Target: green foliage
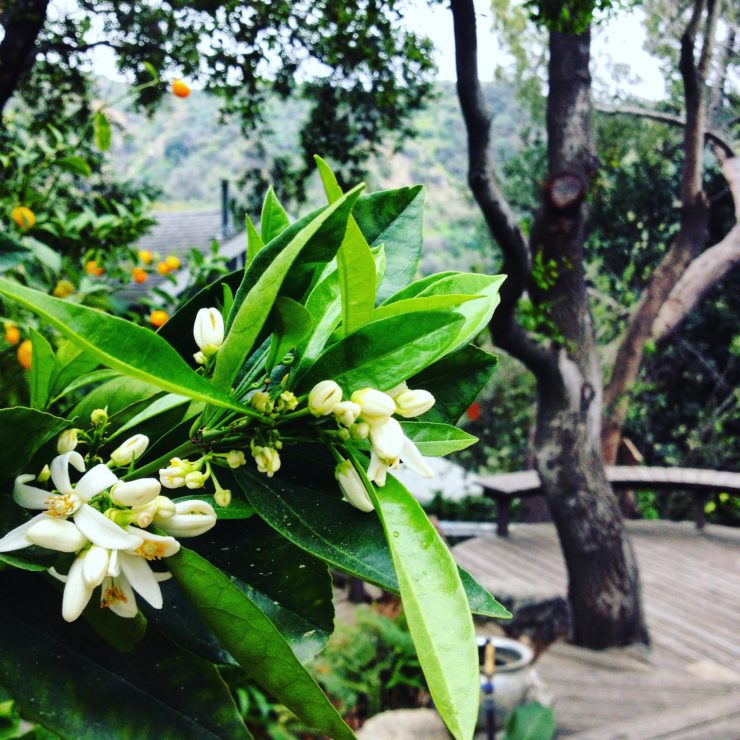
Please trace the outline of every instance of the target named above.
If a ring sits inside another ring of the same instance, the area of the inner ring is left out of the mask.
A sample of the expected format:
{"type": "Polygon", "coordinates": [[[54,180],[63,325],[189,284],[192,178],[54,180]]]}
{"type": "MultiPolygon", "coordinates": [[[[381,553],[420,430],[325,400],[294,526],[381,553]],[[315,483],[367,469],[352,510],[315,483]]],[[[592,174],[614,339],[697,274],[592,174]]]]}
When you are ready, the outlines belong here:
{"type": "Polygon", "coordinates": [[[543,706],[538,702],[533,702],[518,708],[507,717],[504,735],[504,740],[551,740],[556,731],[555,714],[552,708],[543,706]]]}
{"type": "Polygon", "coordinates": [[[356,609],[354,625],[340,624],[321,656],[315,661],[312,669],[317,679],[337,704],[342,714],[364,720],[384,710],[418,706],[421,692],[426,688],[423,675],[406,622],[402,614],[392,618],[366,607],[356,609]]]}

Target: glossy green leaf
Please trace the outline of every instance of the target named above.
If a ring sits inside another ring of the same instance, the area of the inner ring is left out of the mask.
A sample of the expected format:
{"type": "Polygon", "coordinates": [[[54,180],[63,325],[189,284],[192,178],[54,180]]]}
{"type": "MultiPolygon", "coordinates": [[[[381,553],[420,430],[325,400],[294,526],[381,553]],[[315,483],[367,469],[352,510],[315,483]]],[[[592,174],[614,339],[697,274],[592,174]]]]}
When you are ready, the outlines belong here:
{"type": "Polygon", "coordinates": [[[424,389],[432,393],[436,400],[434,407],[424,415],[425,421],[455,424],[461,416],[470,406],[488,381],[498,362],[498,358],[476,347],[469,345],[439,360],[409,380],[409,387],[424,389]]]}
{"type": "MultiPolygon", "coordinates": [[[[107,410],[110,418],[139,402],[150,402],[161,392],[156,387],[144,382],[118,375],[96,387],[82,398],[69,415],[77,425],[85,427],[89,424],[92,411],[99,408],[107,410]]],[[[125,416],[120,423],[124,423],[138,412],[138,410],[125,416]]]]}
{"type": "MultiPolygon", "coordinates": [[[[250,353],[279,293],[284,280],[302,251],[334,213],[344,209],[348,212],[363,186],[358,186],[321,212],[296,234],[272,260],[266,267],[244,297],[236,312],[225,340],[218,354],[213,376],[213,383],[218,389],[228,389],[234,381],[243,362],[250,353]]],[[[258,265],[256,259],[251,267],[258,265]]],[[[261,254],[267,252],[266,248],[261,254]]]]}
{"type": "Polygon", "coordinates": [[[306,391],[322,380],[332,378],[348,392],[369,386],[386,390],[415,374],[441,356],[458,334],[463,319],[453,313],[439,312],[418,312],[411,322],[404,316],[395,316],[369,324],[328,348],[300,381],[299,390],[306,391]]]}
{"type": "Polygon", "coordinates": [[[264,200],[261,215],[261,237],[264,244],[268,243],[288,227],[290,223],[287,213],[280,203],[272,187],[271,186],[268,190],[264,200]]]}
{"type": "Polygon", "coordinates": [[[55,401],[82,387],[119,377],[121,377],[117,371],[106,369],[103,369],[87,373],[77,377],[58,391],[52,400],[55,401]]]}
{"type": "Polygon", "coordinates": [[[166,412],[180,407],[191,402],[189,398],[175,394],[167,394],[149,403],[146,408],[136,414],[126,422],[117,428],[113,430],[108,439],[112,440],[130,431],[138,431],[138,428],[145,422],[166,412]]]}
{"type": "Polygon", "coordinates": [[[0,409],[0,426],[2,442],[0,446],[0,480],[6,487],[18,474],[31,472],[26,467],[34,456],[45,444],[53,439],[71,425],[68,421],[38,410],[22,407],[0,409]]]}
{"type": "Polygon", "coordinates": [[[405,434],[414,442],[422,454],[426,456],[443,456],[466,448],[478,441],[478,438],[452,425],[422,421],[402,421],[401,424],[405,434]]]}
{"type": "Polygon", "coordinates": [[[504,740],[550,740],[554,737],[556,730],[555,712],[551,707],[546,707],[535,701],[519,707],[506,718],[504,740]]]}
{"type": "Polygon", "coordinates": [[[5,272],[15,267],[21,262],[28,257],[30,253],[27,247],[17,239],[4,232],[0,231],[0,272],[5,272]]]}
{"type": "Polygon", "coordinates": [[[41,264],[47,267],[56,274],[62,269],[62,259],[61,255],[39,240],[29,236],[26,236],[23,243],[28,246],[29,250],[41,264]]]}
{"type": "Polygon", "coordinates": [[[110,122],[103,112],[99,111],[95,116],[93,123],[95,146],[101,151],[106,151],[110,148],[112,135],[110,122]]]}
{"type": "Polygon", "coordinates": [[[277,296],[270,318],[270,326],[273,330],[270,348],[265,364],[268,369],[272,369],[288,352],[296,347],[306,337],[310,334],[312,325],[312,317],[306,308],[301,304],[289,298],[277,296]]]}
{"type": "MultiPolygon", "coordinates": [[[[337,491],[332,495],[306,487],[296,482],[273,478],[269,485],[261,474],[239,468],[235,477],[244,495],[262,518],[291,542],[333,566],[361,579],[397,593],[399,586],[383,531],[377,517],[359,511],[341,499],[337,491]]],[[[512,615],[466,572],[460,568],[461,577],[464,581],[471,610],[483,616],[508,619],[512,615]]],[[[328,485],[336,487],[331,469],[328,485]]],[[[305,480],[305,473],[299,473],[301,481],[305,480]]],[[[316,462],[312,466],[315,474],[316,462]]]]}
{"type": "Polygon", "coordinates": [[[53,378],[57,370],[57,362],[55,354],[49,342],[32,327],[29,332],[32,344],[32,361],[29,378],[30,392],[30,401],[33,408],[42,409],[46,408],[49,398],[53,378]]]}
{"type": "MultiPolygon", "coordinates": [[[[342,323],[345,336],[369,322],[375,302],[375,262],[368,243],[354,218],[350,216],[343,241],[337,253],[338,276],[342,308],[342,323]]],[[[334,174],[325,161],[318,156],[314,156],[329,204],[342,197],[342,191],[334,174]]]]}
{"type": "Polygon", "coordinates": [[[247,264],[251,263],[257,254],[264,246],[264,242],[248,214],[245,214],[245,223],[247,238],[247,245],[246,260],[247,264]]]}
{"type": "Polygon", "coordinates": [[[421,185],[369,194],[359,199],[353,210],[353,216],[365,237],[372,247],[384,244],[387,262],[384,278],[378,287],[376,300],[380,303],[408,284],[416,273],[421,255],[422,237],[424,190],[421,185]]]}
{"type": "Polygon", "coordinates": [[[57,299],[0,277],[0,293],[33,311],[58,329],[62,334],[90,352],[103,364],[124,374],[152,384],[167,391],[235,410],[244,410],[227,393],[216,388],[204,378],[193,371],[166,341],[154,333],[125,320],[87,307],[57,299]]]}
{"type": "Polygon", "coordinates": [[[466,594],[450,551],[411,494],[393,477],[389,476],[385,485],[377,494],[370,492],[385,532],[398,578],[405,616],[435,706],[453,736],[459,740],[473,736],[478,715],[480,688],[480,677],[476,636],[466,594]]]}
{"type": "MultiPolygon", "coordinates": [[[[334,619],[333,595],[331,578],[326,564],[314,558],[277,533],[259,517],[255,516],[246,521],[219,521],[219,525],[208,533],[192,540],[192,547],[213,565],[239,580],[247,590],[249,596],[272,622],[303,664],[312,659],[324,648],[333,629],[334,619]]],[[[236,502],[236,498],[229,507],[222,511],[228,512],[236,502]]]]}
{"type": "Polygon", "coordinates": [[[454,308],[470,301],[481,300],[481,296],[456,294],[430,296],[411,298],[391,303],[386,303],[374,310],[372,316],[373,321],[394,316],[408,314],[415,312],[454,308]]]}
{"type": "MultiPolygon", "coordinates": [[[[60,342],[57,351],[57,361],[59,369],[54,379],[53,390],[54,395],[60,394],[65,388],[93,370],[100,364],[98,358],[91,353],[82,349],[73,342],[66,339],[60,342]]],[[[76,388],[80,385],[78,381],[76,388]]]]}
{"type": "Polygon", "coordinates": [[[87,161],[80,156],[74,155],[73,156],[65,157],[57,160],[56,164],[63,169],[74,174],[80,175],[84,177],[90,177],[91,173],[90,167],[87,161]]]}
{"type": "Polygon", "coordinates": [[[353,734],[311,676],[302,666],[276,628],[257,606],[223,573],[192,551],[182,548],[178,554],[168,558],[168,566],[204,621],[208,624],[223,645],[239,663],[246,673],[298,716],[306,724],[337,739],[354,738],[353,734]]]}
{"type": "Polygon", "coordinates": [[[23,717],[36,722],[63,737],[79,740],[98,740],[105,737],[158,738],[165,740],[200,740],[208,738],[250,738],[227,687],[213,665],[173,645],[165,635],[152,629],[131,653],[123,655],[100,640],[83,620],[69,625],[62,620],[60,612],[61,596],[38,575],[16,572],[2,574],[4,598],[0,603],[0,616],[3,626],[0,636],[0,672],[4,686],[17,702],[23,717]]]}

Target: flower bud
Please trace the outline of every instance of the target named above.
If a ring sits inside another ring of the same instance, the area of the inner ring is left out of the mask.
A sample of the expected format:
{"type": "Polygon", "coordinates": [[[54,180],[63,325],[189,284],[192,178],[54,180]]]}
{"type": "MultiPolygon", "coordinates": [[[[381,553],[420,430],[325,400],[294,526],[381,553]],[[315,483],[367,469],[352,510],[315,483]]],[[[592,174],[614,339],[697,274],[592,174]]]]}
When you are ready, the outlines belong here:
{"type": "Polygon", "coordinates": [[[349,429],[352,439],[359,440],[364,440],[368,438],[370,429],[370,425],[366,422],[360,422],[352,425],[349,429]]]}
{"type": "Polygon", "coordinates": [[[57,439],[57,451],[61,456],[66,452],[72,452],[77,446],[77,429],[67,429],[61,433],[57,439]]]}
{"type": "Polygon", "coordinates": [[[199,352],[194,353],[193,357],[197,365],[205,365],[207,362],[207,356],[201,351],[197,351],[199,352]]]}
{"type": "Polygon", "coordinates": [[[131,510],[135,515],[134,523],[139,527],[144,528],[148,527],[153,521],[158,509],[156,499],[142,506],[135,507],[131,510]]]}
{"type": "Polygon", "coordinates": [[[272,477],[281,467],[281,460],[279,454],[275,449],[268,447],[264,447],[255,445],[252,449],[252,455],[256,463],[259,472],[266,473],[268,477],[272,477]]]}
{"type": "Polygon", "coordinates": [[[153,478],[143,478],[138,480],[128,481],[123,481],[116,484],[110,489],[110,497],[114,504],[121,506],[134,507],[144,506],[154,500],[159,494],[161,490],[161,485],[159,481],[153,478]]]}
{"type": "Polygon", "coordinates": [[[282,412],[289,411],[293,411],[298,405],[298,400],[294,393],[290,391],[283,391],[278,398],[278,410],[282,412]]]}
{"type": "Polygon", "coordinates": [[[424,413],[432,408],[435,402],[434,396],[429,392],[425,390],[406,390],[398,395],[395,399],[396,407],[396,413],[405,418],[410,418],[418,416],[424,413]]]}
{"type": "Polygon", "coordinates": [[[226,461],[230,468],[235,469],[242,466],[246,464],[246,460],[245,456],[243,452],[239,450],[232,450],[226,454],[226,461]]]}
{"type": "Polygon", "coordinates": [[[108,416],[107,409],[96,409],[91,412],[91,421],[94,426],[102,426],[106,424],[108,420],[108,416]]]}
{"type": "Polygon", "coordinates": [[[215,492],[214,497],[216,504],[221,507],[228,507],[232,499],[232,494],[230,490],[226,489],[220,489],[215,492]]]}
{"type": "Polygon", "coordinates": [[[268,393],[261,391],[256,391],[251,398],[251,404],[258,412],[265,414],[272,412],[273,408],[273,404],[268,393]]]}
{"type": "Polygon", "coordinates": [[[372,388],[364,388],[352,394],[351,400],[361,407],[361,417],[372,426],[376,424],[381,424],[385,422],[395,410],[395,403],[391,397],[384,393],[372,388]]]}
{"type": "Polygon", "coordinates": [[[211,505],[205,501],[199,500],[190,500],[175,504],[175,514],[168,518],[160,517],[159,511],[155,517],[155,524],[168,534],[174,537],[185,537],[201,535],[212,528],[215,524],[217,519],[215,511],[211,505]]]}
{"type": "Polygon", "coordinates": [[[342,391],[339,385],[333,380],[324,380],[315,385],[309,393],[308,403],[308,407],[311,413],[315,416],[325,416],[331,414],[335,408],[342,400],[342,391]]]}
{"type": "Polygon", "coordinates": [[[335,477],[346,500],[354,506],[362,511],[367,512],[372,511],[374,507],[362,480],[352,464],[350,460],[345,460],[336,466],[335,471],[335,477]]]}
{"type": "Polygon", "coordinates": [[[352,401],[344,401],[338,404],[337,404],[333,411],[338,423],[348,427],[352,425],[360,415],[361,411],[360,405],[352,401]]]}
{"type": "Polygon", "coordinates": [[[37,481],[40,483],[43,483],[49,480],[51,476],[50,465],[46,464],[37,477],[37,481]]]}
{"type": "Polygon", "coordinates": [[[185,485],[190,489],[195,489],[203,487],[208,477],[208,473],[200,471],[192,471],[185,476],[185,485]]]}
{"type": "Polygon", "coordinates": [[[210,356],[216,353],[223,343],[224,339],[224,323],[220,312],[215,308],[205,308],[199,310],[196,316],[193,331],[195,342],[206,357],[210,356]]]}
{"type": "Polygon", "coordinates": [[[121,466],[127,465],[140,457],[144,453],[148,446],[149,440],[147,436],[142,434],[136,434],[128,439],[111,454],[111,459],[116,465],[121,466]]]}
{"type": "Polygon", "coordinates": [[[388,418],[386,422],[379,425],[371,426],[369,435],[373,449],[377,454],[380,459],[390,464],[398,460],[403,448],[405,437],[402,429],[398,421],[392,418],[388,418]]]}
{"type": "Polygon", "coordinates": [[[156,505],[156,516],[159,520],[172,517],[176,512],[176,505],[169,497],[159,495],[154,502],[156,505]]]}
{"type": "Polygon", "coordinates": [[[402,393],[408,390],[408,387],[405,381],[404,381],[385,392],[388,395],[394,399],[402,393]]]}
{"type": "Polygon", "coordinates": [[[159,470],[160,482],[165,488],[174,489],[185,486],[185,476],[193,470],[193,464],[189,461],[175,457],[170,460],[169,467],[159,470]]]}

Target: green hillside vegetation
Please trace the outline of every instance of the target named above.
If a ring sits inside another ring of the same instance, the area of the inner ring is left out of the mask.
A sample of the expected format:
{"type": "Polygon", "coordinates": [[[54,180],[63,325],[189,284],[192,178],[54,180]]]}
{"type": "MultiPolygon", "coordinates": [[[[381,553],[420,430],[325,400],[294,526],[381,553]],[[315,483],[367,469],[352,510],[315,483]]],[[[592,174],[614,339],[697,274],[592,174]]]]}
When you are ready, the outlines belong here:
{"type": "MultiPolygon", "coordinates": [[[[273,100],[267,116],[270,134],[245,138],[236,122],[221,118],[218,99],[197,89],[186,100],[171,98],[151,117],[129,109],[116,109],[112,117],[119,126],[112,150],[112,164],[118,176],[155,184],[162,190],[157,207],[168,210],[190,209],[195,210],[218,208],[221,178],[237,184],[247,170],[266,169],[264,150],[273,157],[288,156],[297,151],[298,133],[307,108],[299,99],[273,100]]],[[[453,83],[440,83],[435,100],[415,120],[417,136],[397,152],[387,151],[388,158],[371,160],[367,179],[371,191],[420,183],[427,187],[427,207],[425,211],[425,256],[421,271],[428,273],[452,267],[459,269],[490,270],[495,268],[494,252],[466,184],[467,150],[465,133],[453,83]]],[[[517,106],[511,87],[503,83],[492,83],[486,88],[492,110],[496,111],[495,132],[497,162],[501,164],[519,149],[518,133],[525,118],[517,106]]],[[[312,206],[324,201],[318,180],[309,184],[308,199],[312,206]]],[[[116,85],[107,81],[102,87],[106,92],[116,85]]]]}

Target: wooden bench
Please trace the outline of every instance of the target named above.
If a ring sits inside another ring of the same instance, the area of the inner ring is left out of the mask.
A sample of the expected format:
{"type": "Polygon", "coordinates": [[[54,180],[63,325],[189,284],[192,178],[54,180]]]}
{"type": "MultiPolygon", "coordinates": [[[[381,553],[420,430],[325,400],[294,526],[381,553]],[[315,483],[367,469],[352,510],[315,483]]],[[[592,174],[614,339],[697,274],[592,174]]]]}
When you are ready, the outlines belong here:
{"type": "MultiPolygon", "coordinates": [[[[607,466],[606,470],[609,481],[615,489],[648,488],[652,490],[688,490],[694,494],[695,527],[702,529],[705,524],[704,508],[707,495],[711,493],[726,492],[732,495],[740,495],[740,473],[689,468],[634,466],[607,466]]],[[[484,496],[494,499],[497,509],[497,535],[507,537],[510,520],[511,503],[515,499],[541,495],[541,485],[539,475],[535,470],[510,473],[478,476],[477,480],[483,488],[484,496]]]]}

